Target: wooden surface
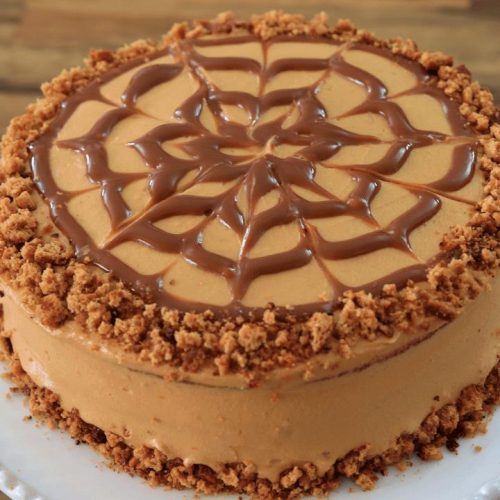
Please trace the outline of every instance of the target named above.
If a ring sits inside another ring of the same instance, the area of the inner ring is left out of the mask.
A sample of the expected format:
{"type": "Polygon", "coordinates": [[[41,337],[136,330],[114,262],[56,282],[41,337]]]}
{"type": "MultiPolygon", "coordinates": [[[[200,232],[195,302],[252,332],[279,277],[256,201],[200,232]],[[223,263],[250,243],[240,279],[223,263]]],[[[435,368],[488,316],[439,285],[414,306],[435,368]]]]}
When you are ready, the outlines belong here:
{"type": "Polygon", "coordinates": [[[25,105],[37,97],[40,83],[59,73],[63,68],[79,64],[90,48],[102,47],[111,48],[138,38],[158,37],[175,22],[184,19],[213,17],[217,12],[231,10],[242,17],[268,10],[270,6],[311,16],[321,10],[326,11],[331,20],[341,17],[348,17],[359,26],[370,30],[381,36],[388,37],[400,35],[413,38],[426,50],[440,50],[452,54],[457,62],[466,64],[483,85],[490,87],[500,101],[500,0],[273,0],[238,0],[141,0],[137,2],[118,0],[0,0],[0,132],[4,129],[11,117],[22,112],[25,105]]]}

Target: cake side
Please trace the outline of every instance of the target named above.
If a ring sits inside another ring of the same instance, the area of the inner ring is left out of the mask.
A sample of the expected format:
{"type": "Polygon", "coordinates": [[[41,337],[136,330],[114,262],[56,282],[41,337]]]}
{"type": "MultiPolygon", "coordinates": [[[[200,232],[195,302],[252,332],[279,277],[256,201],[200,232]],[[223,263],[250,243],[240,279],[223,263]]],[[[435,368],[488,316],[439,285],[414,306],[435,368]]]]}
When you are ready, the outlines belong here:
{"type": "Polygon", "coordinates": [[[85,443],[105,457],[113,469],[141,477],[152,486],[179,489],[191,489],[208,494],[225,492],[247,494],[253,498],[270,499],[286,499],[309,495],[322,496],[337,488],[343,479],[348,478],[364,490],[372,489],[381,475],[385,475],[389,466],[395,466],[401,469],[408,467],[414,454],[424,461],[440,460],[443,456],[442,448],[446,446],[450,451],[456,451],[459,445],[457,440],[464,437],[471,437],[486,431],[487,421],[496,405],[500,405],[500,362],[494,367],[483,385],[471,385],[463,389],[455,402],[441,406],[437,403],[437,409],[428,415],[417,430],[404,433],[395,440],[395,444],[380,454],[371,455],[368,446],[355,449],[339,460],[323,475],[319,475],[316,467],[312,464],[302,464],[283,471],[275,482],[259,478],[253,469],[244,463],[227,463],[215,470],[203,464],[186,463],[184,459],[169,457],[155,449],[144,446],[132,447],[120,436],[111,432],[105,432],[81,419],[77,409],[68,411],[61,408],[58,396],[46,388],[36,385],[22,368],[8,338],[0,337],[0,356],[10,363],[10,379],[15,386],[13,392],[20,392],[29,398],[30,413],[52,428],[65,431],[75,440],[76,444],[85,443]]]}
{"type": "Polygon", "coordinates": [[[170,457],[182,457],[186,463],[204,464],[217,471],[227,463],[243,462],[260,478],[276,482],[283,471],[304,463],[313,464],[321,477],[336,461],[353,449],[364,445],[375,456],[393,445],[396,436],[415,429],[431,410],[456,401],[463,387],[473,384],[482,385],[497,360],[500,341],[497,316],[491,312],[500,295],[500,282],[493,290],[480,296],[453,322],[409,343],[395,343],[375,351],[373,341],[369,346],[368,355],[357,364],[346,365],[332,360],[330,370],[306,366],[312,375],[304,377],[300,368],[274,370],[272,378],[246,388],[244,380],[207,374],[166,380],[161,372],[151,372],[146,365],[130,365],[123,359],[118,360],[92,347],[82,348],[81,340],[60,332],[47,332],[7,294],[3,299],[4,325],[6,335],[23,368],[35,383],[58,395],[61,407],[68,411],[76,408],[84,420],[105,431],[120,435],[132,447],[144,446],[154,448],[170,457]]]}
{"type": "Polygon", "coordinates": [[[50,327],[57,327],[69,319],[76,319],[86,330],[98,334],[104,344],[109,340],[121,342],[127,351],[154,363],[171,365],[195,372],[208,365],[221,374],[238,371],[251,376],[252,372],[269,370],[276,366],[290,366],[325,352],[336,351],[347,357],[352,356],[352,347],[357,341],[428,329],[428,321],[453,319],[466,302],[478,295],[497,265],[498,171],[498,126],[494,124],[495,111],[490,94],[471,81],[466,69],[449,67],[450,58],[419,52],[412,42],[381,41],[364,32],[358,32],[348,23],[342,22],[330,31],[319,17],[309,24],[297,17],[273,13],[245,24],[224,16],[214,23],[201,23],[191,31],[184,25],[176,27],[162,44],[138,43],[114,53],[99,51],[92,53],[87,68],[68,71],[45,88],[46,99],[33,106],[25,116],[13,122],[4,140],[3,171],[8,178],[3,185],[3,274],[9,286],[18,290],[22,301],[50,327]],[[316,313],[304,319],[289,312],[279,314],[272,308],[265,310],[261,318],[219,318],[210,313],[181,313],[147,303],[118,280],[74,259],[72,249],[64,239],[46,234],[37,227],[35,206],[40,204],[30,179],[26,177],[27,145],[40,135],[57,111],[62,100],[110,69],[134,58],[161,49],[173,39],[192,38],[211,32],[226,33],[242,27],[264,37],[285,33],[314,34],[340,41],[355,41],[385,47],[410,59],[419,61],[445,93],[461,104],[460,111],[475,130],[481,134],[477,163],[483,174],[486,194],[469,224],[455,228],[443,239],[442,248],[449,256],[449,262],[440,262],[429,271],[426,287],[413,284],[398,290],[393,286],[386,286],[378,297],[362,292],[346,292],[341,301],[341,308],[332,316],[322,313],[316,313]],[[158,333],[172,332],[166,336],[158,333]]]}

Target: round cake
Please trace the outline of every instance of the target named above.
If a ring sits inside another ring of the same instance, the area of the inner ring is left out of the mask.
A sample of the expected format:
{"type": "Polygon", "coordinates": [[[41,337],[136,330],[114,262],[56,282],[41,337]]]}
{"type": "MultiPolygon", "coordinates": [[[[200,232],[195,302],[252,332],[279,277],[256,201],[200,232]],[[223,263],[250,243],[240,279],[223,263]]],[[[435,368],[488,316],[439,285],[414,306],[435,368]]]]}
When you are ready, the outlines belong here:
{"type": "Polygon", "coordinates": [[[0,270],[3,316],[2,350],[11,367],[11,380],[30,396],[31,412],[105,454],[115,468],[145,477],[151,484],[210,493],[228,491],[264,498],[289,498],[302,494],[326,494],[346,476],[368,490],[388,465],[399,464],[416,452],[425,461],[441,458],[441,447],[457,448],[457,438],[485,430],[486,418],[500,401],[500,280],[494,277],[499,260],[500,125],[490,91],[481,89],[464,66],[454,67],[449,55],[421,52],[411,40],[381,40],[343,20],[330,27],[322,14],[307,22],[300,16],[271,12],[242,22],[225,13],[212,21],[176,25],[160,42],[138,41],[115,51],[93,50],[82,68],[69,69],[41,88],[45,95],[11,123],[2,141],[0,200],[0,270]]]}

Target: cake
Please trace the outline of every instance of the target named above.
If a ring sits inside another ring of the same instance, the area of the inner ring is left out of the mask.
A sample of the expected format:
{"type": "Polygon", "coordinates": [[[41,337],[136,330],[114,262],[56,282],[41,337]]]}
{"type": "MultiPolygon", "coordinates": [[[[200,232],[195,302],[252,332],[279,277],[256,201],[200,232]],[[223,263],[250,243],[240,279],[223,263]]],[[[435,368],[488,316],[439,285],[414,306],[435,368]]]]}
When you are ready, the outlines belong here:
{"type": "Polygon", "coordinates": [[[494,276],[499,260],[500,126],[491,93],[472,80],[469,71],[444,54],[421,52],[410,39],[381,40],[343,20],[330,27],[322,13],[310,21],[281,12],[270,12],[243,22],[226,13],[213,20],[177,25],[159,42],[140,40],[115,51],[93,50],[83,66],[65,71],[41,88],[45,96],[12,121],[3,138],[0,195],[0,268],[3,316],[2,348],[14,384],[30,398],[31,413],[99,451],[116,469],[144,477],[151,485],[194,489],[207,494],[226,491],[262,498],[290,498],[304,494],[323,495],[349,477],[365,490],[373,487],[378,475],[416,455],[425,460],[440,459],[443,445],[456,450],[458,438],[484,431],[488,417],[500,399],[500,280],[494,276]]]}

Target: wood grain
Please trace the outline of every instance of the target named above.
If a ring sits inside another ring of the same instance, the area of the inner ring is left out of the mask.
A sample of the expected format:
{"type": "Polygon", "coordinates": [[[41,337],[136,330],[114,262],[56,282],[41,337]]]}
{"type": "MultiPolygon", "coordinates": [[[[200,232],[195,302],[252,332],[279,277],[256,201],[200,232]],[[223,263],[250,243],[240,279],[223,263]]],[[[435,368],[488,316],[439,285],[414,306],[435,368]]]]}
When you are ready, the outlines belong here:
{"type": "MultiPolygon", "coordinates": [[[[239,1],[229,0],[142,0],[138,3],[119,0],[0,0],[0,130],[4,129],[9,119],[23,110],[26,104],[36,98],[40,83],[59,73],[63,68],[78,65],[90,48],[101,47],[113,48],[138,38],[159,37],[177,20],[212,17],[220,11],[232,10],[241,17],[268,10],[270,5],[268,0],[239,1]]],[[[500,64],[500,2],[496,0],[476,0],[471,3],[467,0],[356,0],[274,0],[271,6],[310,16],[324,9],[332,20],[341,17],[350,18],[358,25],[386,38],[403,35],[417,40],[422,48],[429,50],[440,50],[452,54],[458,63],[465,63],[482,84],[491,88],[499,100],[500,82],[498,75],[500,64]]]]}

